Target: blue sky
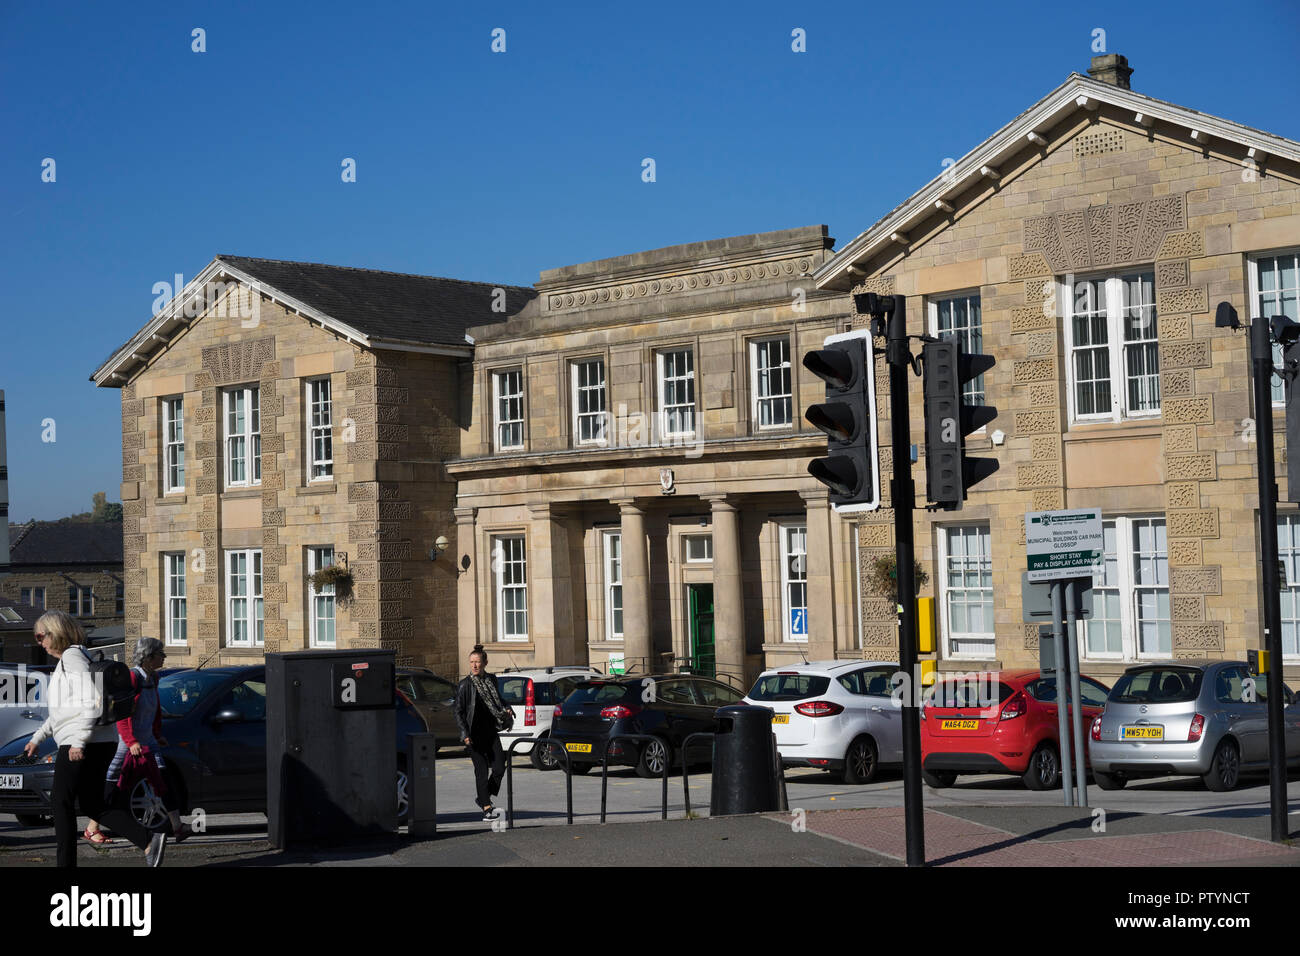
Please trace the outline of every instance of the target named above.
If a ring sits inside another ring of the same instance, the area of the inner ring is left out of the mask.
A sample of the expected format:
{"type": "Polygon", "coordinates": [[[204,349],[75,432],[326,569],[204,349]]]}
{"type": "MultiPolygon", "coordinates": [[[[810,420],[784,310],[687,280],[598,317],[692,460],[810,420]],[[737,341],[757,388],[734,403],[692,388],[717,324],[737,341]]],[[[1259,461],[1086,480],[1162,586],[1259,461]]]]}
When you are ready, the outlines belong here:
{"type": "Polygon", "coordinates": [[[157,282],[196,275],[217,252],[312,261],[529,285],[541,269],[689,241],[826,222],[841,246],[1073,72],[1087,70],[1097,28],[1105,31],[1106,49],[1129,57],[1135,90],[1300,140],[1295,68],[1300,6],[1290,0],[1235,7],[1219,3],[925,4],[633,4],[245,3],[17,4],[0,4],[0,247],[5,294],[0,387],[6,391],[11,520],[47,519],[89,509],[92,491],[117,499],[120,480],[120,393],[92,386],[89,374],[149,318],[157,282]],[[344,157],[357,160],[357,182],[340,181],[344,157]],[[506,53],[491,52],[492,30],[505,29],[506,53]],[[795,28],[806,30],[807,53],[790,50],[795,28]],[[45,157],[56,161],[56,182],[40,181],[45,157]],[[656,183],[640,179],[645,157],[656,161],[656,183]],[[206,31],[206,53],[191,51],[195,27],[206,31]],[[41,441],[44,419],[56,420],[56,441],[41,441]]]}

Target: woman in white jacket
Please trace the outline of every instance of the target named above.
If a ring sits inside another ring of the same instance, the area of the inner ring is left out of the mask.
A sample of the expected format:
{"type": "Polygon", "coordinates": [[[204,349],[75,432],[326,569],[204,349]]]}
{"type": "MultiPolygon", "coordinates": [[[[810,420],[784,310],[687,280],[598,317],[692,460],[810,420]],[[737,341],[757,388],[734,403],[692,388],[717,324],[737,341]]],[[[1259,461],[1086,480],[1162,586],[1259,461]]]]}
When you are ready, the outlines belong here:
{"type": "Polygon", "coordinates": [[[50,611],[39,617],[35,627],[36,638],[49,654],[60,661],[50,679],[47,693],[48,717],[28,743],[24,752],[34,757],[40,743],[52,736],[58,745],[52,798],[57,848],[57,867],[75,867],[78,832],[75,807],[79,800],[83,814],[98,820],[144,850],[148,866],[160,866],[167,838],[163,833],[151,834],[124,809],[105,809],[105,775],[116,749],[118,734],[114,724],[98,725],[103,689],[95,686],[89,657],[84,648],[85,634],[80,625],[64,611],[50,611]]]}

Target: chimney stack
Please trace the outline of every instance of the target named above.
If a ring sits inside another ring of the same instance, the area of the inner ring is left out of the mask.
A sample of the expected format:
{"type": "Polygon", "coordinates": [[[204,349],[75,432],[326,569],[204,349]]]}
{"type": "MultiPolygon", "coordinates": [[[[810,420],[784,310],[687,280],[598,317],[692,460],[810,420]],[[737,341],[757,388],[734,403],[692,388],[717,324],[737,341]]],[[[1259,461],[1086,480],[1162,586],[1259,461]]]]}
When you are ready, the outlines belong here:
{"type": "Polygon", "coordinates": [[[1129,78],[1133,71],[1128,65],[1127,57],[1117,54],[1106,54],[1092,57],[1088,73],[1095,79],[1125,89],[1131,89],[1129,78]]]}
{"type": "Polygon", "coordinates": [[[7,464],[4,391],[0,389],[0,567],[7,567],[10,562],[10,553],[8,507],[9,502],[7,464]]]}

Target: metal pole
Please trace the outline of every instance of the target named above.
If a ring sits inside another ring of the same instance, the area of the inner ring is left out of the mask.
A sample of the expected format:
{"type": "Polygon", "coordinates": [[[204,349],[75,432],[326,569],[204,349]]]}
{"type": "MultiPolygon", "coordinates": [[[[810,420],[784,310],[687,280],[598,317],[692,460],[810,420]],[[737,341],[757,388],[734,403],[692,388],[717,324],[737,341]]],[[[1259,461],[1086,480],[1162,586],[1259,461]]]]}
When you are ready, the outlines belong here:
{"type": "Polygon", "coordinates": [[[893,478],[891,484],[891,503],[895,513],[896,563],[900,612],[899,635],[900,667],[910,683],[911,693],[905,695],[902,710],[906,860],[907,866],[923,866],[925,862],[919,715],[918,704],[920,693],[919,680],[916,672],[917,646],[914,568],[914,540],[913,515],[915,494],[910,449],[910,413],[908,377],[911,367],[911,356],[907,339],[905,297],[896,294],[892,299],[887,331],[886,360],[889,366],[893,478]]]}
{"type": "Polygon", "coordinates": [[[1287,785],[1283,718],[1282,663],[1276,505],[1277,488],[1274,476],[1274,444],[1271,401],[1272,351],[1268,319],[1257,318],[1251,322],[1251,357],[1256,425],[1260,536],[1263,588],[1263,617],[1265,646],[1269,653],[1268,692],[1267,700],[1271,811],[1271,839],[1276,842],[1287,840],[1287,785]]]}
{"type": "Polygon", "coordinates": [[[1073,806],[1070,741],[1068,718],[1066,710],[1067,702],[1067,660],[1063,637],[1063,602],[1061,581],[1051,581],[1049,586],[1053,611],[1053,638],[1055,671],[1056,701],[1058,716],[1058,749],[1061,765],[1063,805],[1067,807],[1073,806]]]}
{"type": "Polygon", "coordinates": [[[1088,806],[1082,718],[1082,703],[1079,668],[1077,632],[1077,609],[1079,605],[1079,591],[1080,583],[1077,578],[1066,582],[1067,596],[1067,619],[1066,642],[1068,646],[1072,723],[1074,739],[1073,749],[1077,779],[1077,794],[1076,805],[1082,807],[1088,806]]]}

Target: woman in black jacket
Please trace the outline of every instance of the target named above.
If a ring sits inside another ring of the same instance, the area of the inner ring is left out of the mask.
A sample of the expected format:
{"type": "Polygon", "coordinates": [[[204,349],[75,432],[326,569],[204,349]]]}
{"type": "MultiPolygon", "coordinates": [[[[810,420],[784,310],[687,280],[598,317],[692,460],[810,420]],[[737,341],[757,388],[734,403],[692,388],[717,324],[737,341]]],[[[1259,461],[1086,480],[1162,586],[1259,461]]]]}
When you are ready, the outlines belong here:
{"type": "Polygon", "coordinates": [[[455,714],[461,738],[469,751],[475,772],[478,806],[483,810],[485,822],[496,819],[501,812],[492,806],[492,799],[499,791],[505,767],[505,759],[498,733],[513,727],[513,710],[501,702],[494,676],[486,671],[487,655],[481,645],[475,645],[469,656],[470,672],[458,685],[455,702],[455,714]]]}

